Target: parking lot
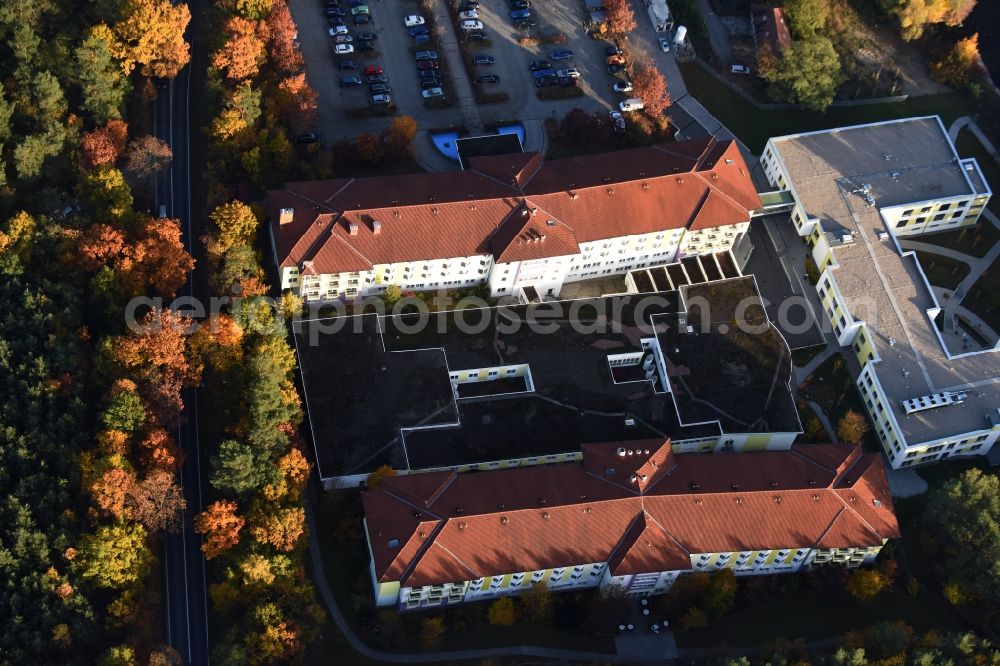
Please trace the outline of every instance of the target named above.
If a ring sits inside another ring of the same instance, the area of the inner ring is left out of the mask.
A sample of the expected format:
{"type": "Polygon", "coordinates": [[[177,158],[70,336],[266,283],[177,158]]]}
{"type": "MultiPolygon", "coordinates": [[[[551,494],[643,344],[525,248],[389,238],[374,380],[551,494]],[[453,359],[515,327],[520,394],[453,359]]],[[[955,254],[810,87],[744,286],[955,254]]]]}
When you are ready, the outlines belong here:
{"type": "MultiPolygon", "coordinates": [[[[383,68],[397,113],[413,116],[422,130],[464,125],[472,133],[501,121],[560,118],[569,110],[578,107],[590,111],[610,110],[630,95],[613,92],[612,85],[624,75],[610,76],[607,71],[605,48],[611,43],[590,37],[585,26],[586,10],[582,0],[532,0],[530,8],[533,27],[517,29],[509,14],[508,0],[481,0],[477,12],[490,41],[484,47],[467,42],[442,0],[433,7],[437,24],[434,44],[422,44],[418,47],[441,51],[442,66],[449,71],[445,91],[453,105],[439,110],[425,107],[417,77],[413,51],[417,48],[404,25],[404,16],[421,13],[415,0],[369,0],[369,11],[375,23],[354,27],[349,15],[344,21],[352,35],[364,31],[376,33],[377,56],[356,53],[346,57],[355,61],[359,71],[340,71],[331,50],[322,0],[290,0],[310,80],[319,95],[321,128],[326,143],[353,136],[365,131],[379,132],[389,124],[389,117],[352,117],[350,111],[365,108],[369,100],[369,87],[341,88],[338,84],[342,75],[359,74],[364,65],[378,62],[383,68]],[[582,97],[547,101],[541,100],[527,63],[540,59],[551,60],[551,51],[572,50],[573,58],[552,63],[554,68],[577,67],[582,97]],[[498,75],[500,82],[481,84],[484,93],[505,92],[509,98],[503,103],[481,104],[470,114],[472,83],[460,59],[458,47],[470,54],[492,55],[496,63],[471,67],[472,78],[486,74],[498,75]],[[560,33],[566,37],[564,44],[547,43],[525,46],[518,42],[526,33],[534,38],[560,33]],[[454,51],[450,67],[447,50],[454,51]]],[[[634,1],[637,28],[623,44],[627,49],[642,52],[658,63],[674,55],[660,52],[655,40],[666,33],[654,33],[642,1],[634,1]]],[[[350,13],[349,0],[343,0],[343,7],[350,13]]]]}

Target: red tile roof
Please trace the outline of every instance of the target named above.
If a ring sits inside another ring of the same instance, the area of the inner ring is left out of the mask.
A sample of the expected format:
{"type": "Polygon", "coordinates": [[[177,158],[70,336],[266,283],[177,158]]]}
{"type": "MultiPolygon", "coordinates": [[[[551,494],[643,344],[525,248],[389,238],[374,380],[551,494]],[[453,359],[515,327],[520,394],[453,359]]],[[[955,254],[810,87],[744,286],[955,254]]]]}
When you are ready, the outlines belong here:
{"type": "Polygon", "coordinates": [[[312,261],[306,272],[331,273],[367,270],[378,264],[491,254],[500,262],[575,254],[579,243],[684,227],[698,229],[749,221],[750,211],[760,209],[760,200],[735,142],[699,139],[605,154],[543,162],[535,153],[473,158],[470,171],[289,183],[282,190],[268,191],[267,202],[279,265],[292,267],[312,261]],[[514,213],[524,207],[545,213],[543,222],[532,220],[529,227],[548,239],[535,245],[519,237],[524,226],[514,213]],[[280,209],[294,209],[291,222],[279,224],[280,209]],[[558,231],[539,227],[550,220],[556,223],[558,231]]]}
{"type": "Polygon", "coordinates": [[[807,445],[790,450],[731,454],[673,454],[667,441],[647,440],[583,445],[583,462],[454,475],[445,471],[385,478],[379,488],[362,494],[377,579],[417,586],[561,566],[610,561],[614,573],[637,573],[690,568],[688,553],[730,552],[776,548],[876,546],[899,533],[881,457],[844,444],[807,445]],[[648,480],[632,483],[630,475],[644,473],[648,480]],[[619,447],[634,451],[632,456],[618,456],[619,447]]]}
{"type": "Polygon", "coordinates": [[[792,40],[787,20],[783,8],[776,6],[760,4],[752,4],[751,9],[754,31],[758,39],[763,39],[770,47],[773,53],[777,54],[778,50],[791,46],[792,40]]]}

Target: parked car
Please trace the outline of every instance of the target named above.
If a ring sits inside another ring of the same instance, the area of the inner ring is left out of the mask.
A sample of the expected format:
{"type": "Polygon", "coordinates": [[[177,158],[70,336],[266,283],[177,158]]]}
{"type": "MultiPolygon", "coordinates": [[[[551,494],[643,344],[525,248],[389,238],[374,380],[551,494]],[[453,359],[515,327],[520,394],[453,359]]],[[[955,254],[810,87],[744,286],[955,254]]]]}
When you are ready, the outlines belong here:
{"type": "Polygon", "coordinates": [[[561,78],[578,78],[582,76],[582,74],[578,68],[572,67],[574,68],[569,68],[561,69],[556,72],[557,76],[561,78]]]}
{"type": "Polygon", "coordinates": [[[605,48],[605,53],[606,57],[609,57],[617,55],[622,55],[622,50],[616,45],[611,45],[605,48]]]}
{"type": "Polygon", "coordinates": [[[529,9],[518,9],[510,12],[510,17],[515,20],[520,19],[527,19],[531,17],[531,13],[529,9]]]}
{"type": "Polygon", "coordinates": [[[663,52],[670,52],[670,40],[662,37],[658,39],[658,43],[660,47],[663,52]]]}
{"type": "Polygon", "coordinates": [[[431,36],[427,33],[421,33],[423,34],[418,34],[413,37],[414,42],[418,44],[431,42],[431,36]]]}
{"type": "Polygon", "coordinates": [[[482,30],[475,30],[467,33],[466,38],[470,41],[485,41],[489,39],[489,38],[486,32],[482,30]]]}
{"type": "Polygon", "coordinates": [[[421,79],[419,82],[422,89],[428,89],[442,86],[442,81],[439,79],[421,79]]]}
{"type": "Polygon", "coordinates": [[[625,132],[625,121],[624,117],[620,112],[616,111],[611,111],[609,114],[612,126],[615,132],[625,132]]]}
{"type": "Polygon", "coordinates": [[[439,71],[435,70],[418,70],[418,77],[421,79],[439,79],[441,75],[439,71]]]}
{"type": "Polygon", "coordinates": [[[338,68],[342,71],[353,70],[357,70],[357,64],[352,60],[346,59],[348,60],[341,60],[338,64],[338,68]]]}
{"type": "Polygon", "coordinates": [[[350,44],[336,44],[334,48],[335,55],[348,55],[354,53],[354,47],[350,44]]]}
{"type": "Polygon", "coordinates": [[[530,0],[510,0],[509,5],[509,10],[528,9],[530,6],[530,0]]]}
{"type": "Polygon", "coordinates": [[[437,51],[431,50],[424,50],[422,51],[417,51],[414,56],[416,61],[429,60],[438,60],[439,58],[437,51]]]}
{"type": "Polygon", "coordinates": [[[473,9],[480,9],[480,3],[475,0],[467,0],[459,6],[459,11],[467,11],[473,9]]]}
{"type": "Polygon", "coordinates": [[[750,67],[742,64],[731,64],[730,70],[732,73],[739,74],[750,75],[751,71],[750,67]]]}
{"type": "Polygon", "coordinates": [[[369,89],[370,93],[378,93],[383,94],[391,92],[391,91],[387,83],[369,83],[369,89]]]}
{"type": "Polygon", "coordinates": [[[624,65],[626,62],[624,55],[618,54],[607,57],[606,62],[607,65],[620,64],[624,65]]]}
{"type": "Polygon", "coordinates": [[[366,0],[348,0],[348,4],[350,7],[354,7],[366,4],[366,0]]]}
{"type": "Polygon", "coordinates": [[[459,19],[479,19],[478,10],[474,9],[459,12],[459,19]]]}
{"type": "Polygon", "coordinates": [[[332,7],[324,10],[324,16],[333,18],[337,17],[343,17],[347,15],[346,10],[340,8],[332,7]]]}
{"type": "Polygon", "coordinates": [[[342,44],[349,43],[353,42],[353,36],[349,35],[336,35],[334,39],[336,44],[342,44]]]}
{"type": "Polygon", "coordinates": [[[386,94],[376,94],[372,95],[370,101],[372,105],[390,105],[392,101],[390,95],[386,94]]]}
{"type": "Polygon", "coordinates": [[[416,26],[410,29],[409,33],[411,37],[415,37],[419,35],[429,34],[429,28],[425,25],[419,25],[421,26],[416,26]]]}
{"type": "Polygon", "coordinates": [[[573,51],[566,49],[562,50],[555,50],[550,53],[550,59],[554,61],[572,59],[574,55],[573,51]]]}
{"type": "Polygon", "coordinates": [[[427,99],[443,97],[444,95],[443,89],[440,87],[429,87],[431,88],[424,89],[421,94],[423,98],[427,99]]]}
{"type": "Polygon", "coordinates": [[[404,17],[404,27],[413,27],[423,25],[425,24],[425,20],[422,16],[416,15],[411,15],[404,17]]]}
{"type": "Polygon", "coordinates": [[[370,14],[369,6],[365,5],[362,5],[351,8],[351,12],[352,16],[355,16],[363,14],[370,14]]]}
{"type": "Polygon", "coordinates": [[[484,26],[482,22],[478,20],[465,20],[460,23],[460,28],[465,31],[482,30],[484,26]]]}
{"type": "Polygon", "coordinates": [[[342,24],[336,24],[332,26],[328,29],[328,35],[332,37],[339,35],[345,35],[349,33],[347,26],[341,23],[342,24]]]}
{"type": "Polygon", "coordinates": [[[555,86],[559,85],[559,80],[554,77],[546,77],[544,78],[539,78],[535,79],[535,83],[536,87],[541,88],[546,87],[555,86]]]}
{"type": "Polygon", "coordinates": [[[619,103],[619,108],[621,112],[641,111],[644,107],[644,103],[639,98],[630,98],[619,103]]]}
{"type": "Polygon", "coordinates": [[[496,61],[493,56],[485,55],[474,55],[474,65],[494,65],[496,61]]]}
{"type": "Polygon", "coordinates": [[[613,90],[618,93],[628,93],[632,91],[633,87],[630,81],[618,81],[613,84],[613,90]]]}
{"type": "Polygon", "coordinates": [[[416,63],[417,69],[420,70],[436,70],[440,68],[440,63],[436,60],[421,60],[416,63]]]}
{"type": "Polygon", "coordinates": [[[608,66],[607,70],[610,75],[614,75],[625,70],[626,69],[625,65],[621,64],[614,64],[609,66],[608,66]]]}
{"type": "Polygon", "coordinates": [[[532,77],[535,79],[553,78],[557,77],[555,71],[551,69],[540,69],[532,73],[532,77]]]}
{"type": "Polygon", "coordinates": [[[377,34],[372,32],[364,31],[356,34],[356,39],[359,41],[373,41],[377,40],[377,34]]]}
{"type": "Polygon", "coordinates": [[[536,71],[551,68],[551,63],[546,60],[534,60],[529,63],[529,69],[532,71],[536,71]]]}
{"type": "Polygon", "coordinates": [[[566,87],[575,87],[579,86],[580,79],[576,77],[559,77],[557,80],[561,86],[566,87]]]}
{"type": "Polygon", "coordinates": [[[347,76],[342,76],[339,82],[339,86],[343,88],[355,87],[363,85],[362,79],[357,76],[349,75],[347,76]]]}
{"type": "Polygon", "coordinates": [[[387,83],[388,79],[386,75],[382,74],[376,74],[367,76],[367,80],[369,84],[376,83],[387,83]]]}
{"type": "Polygon", "coordinates": [[[353,21],[356,26],[366,24],[373,22],[373,17],[369,14],[360,14],[353,17],[353,21]]]}
{"type": "Polygon", "coordinates": [[[327,8],[336,7],[340,7],[341,3],[340,0],[326,0],[328,1],[324,2],[324,7],[327,8]]]}
{"type": "Polygon", "coordinates": [[[476,77],[475,81],[477,84],[498,83],[500,82],[500,76],[492,74],[482,75],[476,77]]]}
{"type": "Polygon", "coordinates": [[[322,136],[318,133],[305,133],[295,136],[296,143],[302,144],[306,144],[315,143],[319,141],[322,136]]]}
{"type": "Polygon", "coordinates": [[[365,76],[370,76],[383,74],[383,69],[381,65],[377,63],[373,64],[367,65],[364,68],[363,72],[365,76]]]}

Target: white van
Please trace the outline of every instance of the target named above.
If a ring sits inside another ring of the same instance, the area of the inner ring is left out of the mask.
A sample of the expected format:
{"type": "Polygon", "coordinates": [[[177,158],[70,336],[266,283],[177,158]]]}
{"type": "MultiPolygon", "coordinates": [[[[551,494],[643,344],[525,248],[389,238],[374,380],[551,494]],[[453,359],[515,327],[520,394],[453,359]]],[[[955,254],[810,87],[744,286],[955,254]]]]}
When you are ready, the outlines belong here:
{"type": "Polygon", "coordinates": [[[622,112],[642,111],[644,107],[642,100],[635,98],[631,98],[620,102],[619,107],[622,112]]]}
{"type": "Polygon", "coordinates": [[[481,30],[484,28],[484,24],[478,20],[463,20],[460,25],[461,29],[468,31],[475,30],[481,30]]]}

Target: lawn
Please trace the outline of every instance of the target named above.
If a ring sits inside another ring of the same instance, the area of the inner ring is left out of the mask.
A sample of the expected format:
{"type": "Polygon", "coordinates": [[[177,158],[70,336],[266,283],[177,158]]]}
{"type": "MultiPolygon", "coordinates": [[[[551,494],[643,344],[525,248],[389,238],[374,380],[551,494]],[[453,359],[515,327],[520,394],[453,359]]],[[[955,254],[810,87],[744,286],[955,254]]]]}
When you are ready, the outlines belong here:
{"type": "Polygon", "coordinates": [[[926,252],[916,252],[920,265],[931,284],[943,288],[954,290],[969,273],[970,269],[968,264],[944,256],[926,252]]]}
{"type": "Polygon", "coordinates": [[[955,142],[958,153],[964,158],[974,157],[994,194],[987,207],[996,214],[1000,215],[1000,199],[997,195],[1000,190],[1000,167],[968,128],[963,128],[959,133],[955,142]]]}
{"type": "Polygon", "coordinates": [[[759,154],[770,137],[802,132],[913,116],[940,115],[946,126],[959,117],[970,112],[963,99],[957,94],[920,97],[903,102],[831,108],[825,113],[791,110],[761,111],[717,80],[695,63],[685,63],[680,66],[690,94],[749,147],[754,152],[759,154]]]}
{"type": "Polygon", "coordinates": [[[973,226],[958,230],[934,234],[926,234],[914,239],[921,242],[935,245],[950,249],[977,257],[985,256],[998,240],[1000,242],[1000,230],[983,216],[979,223],[973,226]]]}
{"type": "Polygon", "coordinates": [[[869,430],[861,443],[867,451],[881,451],[881,445],[871,425],[871,421],[844,360],[838,353],[825,361],[808,377],[803,382],[797,391],[801,398],[814,401],[820,405],[834,428],[845,414],[852,410],[864,416],[869,426],[869,430]]]}

